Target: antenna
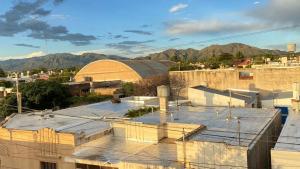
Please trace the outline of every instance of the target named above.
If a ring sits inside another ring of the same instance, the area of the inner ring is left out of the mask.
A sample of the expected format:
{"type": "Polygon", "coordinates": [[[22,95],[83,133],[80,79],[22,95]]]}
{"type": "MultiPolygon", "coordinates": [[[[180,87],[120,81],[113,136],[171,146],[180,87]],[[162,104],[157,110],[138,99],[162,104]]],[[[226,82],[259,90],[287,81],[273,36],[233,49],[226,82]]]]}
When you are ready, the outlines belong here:
{"type": "Polygon", "coordinates": [[[183,135],[182,139],[183,143],[183,147],[184,159],[184,168],[186,168],[186,150],[185,137],[185,128],[183,128],[182,135],[183,135]]]}
{"type": "Polygon", "coordinates": [[[229,88],[229,93],[230,99],[228,103],[229,112],[228,113],[227,120],[231,120],[232,118],[231,104],[232,99],[230,98],[232,98],[232,94],[230,89],[229,88]]]}
{"type": "Polygon", "coordinates": [[[238,137],[239,147],[241,145],[240,136],[240,117],[237,117],[238,123],[238,130],[237,128],[238,132],[238,137]]]}
{"type": "Polygon", "coordinates": [[[17,101],[18,113],[21,114],[22,112],[22,97],[20,92],[19,91],[19,75],[20,74],[16,73],[16,82],[17,94],[16,92],[17,97],[17,101]]]}

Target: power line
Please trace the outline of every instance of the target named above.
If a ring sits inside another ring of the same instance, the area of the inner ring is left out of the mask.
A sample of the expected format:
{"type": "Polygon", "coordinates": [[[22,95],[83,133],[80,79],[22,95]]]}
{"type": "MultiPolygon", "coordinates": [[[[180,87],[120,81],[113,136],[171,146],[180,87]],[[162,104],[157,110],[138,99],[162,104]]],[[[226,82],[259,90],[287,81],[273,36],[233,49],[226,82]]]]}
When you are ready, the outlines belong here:
{"type": "Polygon", "coordinates": [[[293,25],[291,26],[287,26],[274,28],[270,29],[266,29],[254,32],[243,33],[239,34],[235,34],[224,36],[223,36],[216,38],[199,41],[194,42],[184,43],[174,45],[166,47],[154,48],[146,50],[143,50],[143,52],[151,52],[154,50],[167,50],[165,49],[180,47],[195,44],[199,44],[200,46],[207,43],[213,42],[220,41],[237,38],[242,37],[251,36],[255,35],[268,33],[273,32],[298,28],[300,27],[300,25],[293,25]]]}

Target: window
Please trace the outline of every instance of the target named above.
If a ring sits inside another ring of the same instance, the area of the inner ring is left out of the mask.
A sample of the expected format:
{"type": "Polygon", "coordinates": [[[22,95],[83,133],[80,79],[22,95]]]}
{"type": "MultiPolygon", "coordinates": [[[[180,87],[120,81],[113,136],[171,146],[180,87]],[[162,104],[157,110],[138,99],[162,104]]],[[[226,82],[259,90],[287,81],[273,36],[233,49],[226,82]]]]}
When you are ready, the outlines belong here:
{"type": "Polygon", "coordinates": [[[254,76],[252,72],[239,72],[239,79],[242,80],[253,80],[253,76],[254,76]]]}
{"type": "Polygon", "coordinates": [[[46,162],[42,162],[40,163],[41,169],[57,169],[57,167],[56,163],[46,162]]]}

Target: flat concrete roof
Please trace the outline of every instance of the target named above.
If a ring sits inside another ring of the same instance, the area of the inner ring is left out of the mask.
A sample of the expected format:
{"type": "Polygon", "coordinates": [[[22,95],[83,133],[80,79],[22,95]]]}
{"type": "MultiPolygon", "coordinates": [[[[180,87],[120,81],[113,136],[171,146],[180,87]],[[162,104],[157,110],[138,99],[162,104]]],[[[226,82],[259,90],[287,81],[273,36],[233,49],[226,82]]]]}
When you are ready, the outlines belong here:
{"type": "MultiPolygon", "coordinates": [[[[237,130],[237,119],[227,120],[226,119],[229,109],[221,107],[201,107],[181,106],[177,113],[173,106],[172,106],[170,111],[173,112],[173,119],[170,114],[166,120],[170,123],[200,124],[208,127],[198,131],[185,139],[189,141],[195,141],[223,143],[229,145],[243,147],[247,148],[256,141],[256,138],[264,129],[278,112],[276,109],[262,109],[240,108],[232,108],[232,117],[240,117],[241,125],[241,144],[239,144],[237,130]],[[173,120],[174,117],[177,120],[173,120]]],[[[148,165],[170,166],[174,166],[174,168],[183,168],[182,164],[178,163],[177,152],[177,148],[175,142],[169,143],[162,141],[158,143],[146,143],[126,140],[112,135],[107,135],[105,136],[77,147],[71,159],[77,163],[81,163],[95,165],[95,164],[105,166],[108,164],[115,168],[120,162],[136,163],[148,165]]],[[[155,112],[131,120],[133,121],[156,125],[160,123],[160,112],[155,112]]]]}
{"type": "Polygon", "coordinates": [[[79,163],[84,161],[85,164],[95,164],[95,160],[103,164],[110,164],[115,165],[121,162],[133,163],[158,165],[163,166],[182,166],[177,162],[177,151],[176,144],[170,144],[164,143],[154,144],[138,142],[126,140],[110,135],[98,139],[83,145],[77,147],[71,158],[75,159],[75,161],[79,163]]]}
{"type": "Polygon", "coordinates": [[[289,114],[286,121],[284,126],[279,137],[275,146],[274,150],[292,151],[299,152],[300,150],[300,113],[297,113],[291,110],[289,110],[289,114]]]}
{"type": "Polygon", "coordinates": [[[74,133],[79,133],[83,132],[87,135],[92,134],[96,132],[100,132],[110,128],[109,123],[105,121],[105,118],[121,118],[131,109],[137,109],[144,106],[143,102],[138,102],[130,101],[130,98],[124,98],[120,104],[114,104],[109,101],[102,102],[98,103],[75,107],[54,111],[36,112],[24,114],[17,114],[13,117],[7,120],[2,126],[9,129],[30,130],[38,130],[44,128],[51,128],[57,131],[63,132],[74,133]]]}
{"type": "MultiPolygon", "coordinates": [[[[251,145],[254,140],[260,133],[264,128],[273,118],[280,111],[276,109],[270,109],[262,108],[264,109],[242,108],[232,108],[231,110],[233,119],[227,120],[229,109],[222,107],[201,107],[181,106],[179,111],[173,109],[169,110],[174,113],[168,115],[167,120],[168,122],[205,125],[207,127],[192,135],[187,139],[197,141],[218,142],[225,143],[229,145],[238,146],[243,146],[247,147],[251,145]],[[238,138],[238,124],[237,117],[241,118],[240,119],[240,144],[238,138]]],[[[134,121],[141,122],[147,124],[159,124],[159,112],[154,112],[156,113],[151,113],[138,118],[133,119],[134,121]]]]}

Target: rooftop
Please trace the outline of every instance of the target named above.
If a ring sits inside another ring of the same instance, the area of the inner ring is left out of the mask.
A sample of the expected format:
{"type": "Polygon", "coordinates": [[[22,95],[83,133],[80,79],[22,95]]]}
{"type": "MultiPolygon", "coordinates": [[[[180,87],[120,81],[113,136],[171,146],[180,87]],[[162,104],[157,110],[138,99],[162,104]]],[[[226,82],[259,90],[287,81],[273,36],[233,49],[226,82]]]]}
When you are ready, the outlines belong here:
{"type": "Polygon", "coordinates": [[[162,75],[167,73],[168,71],[168,67],[164,64],[156,61],[148,60],[119,60],[119,62],[121,62],[125,64],[137,72],[141,77],[146,78],[156,75],[162,75]]]}
{"type": "MultiPolygon", "coordinates": [[[[242,108],[231,108],[232,118],[231,120],[227,120],[229,112],[229,108],[219,107],[198,107],[182,106],[179,111],[175,110],[171,110],[173,113],[168,116],[168,122],[191,124],[198,124],[206,126],[206,128],[190,136],[188,139],[197,141],[220,142],[235,146],[239,145],[247,147],[251,145],[254,140],[264,128],[272,119],[279,111],[275,109],[264,109],[242,108]],[[240,118],[240,144],[238,138],[238,122],[237,118],[240,118]]],[[[159,124],[159,113],[157,112],[152,114],[148,114],[132,120],[139,122],[147,124],[159,124]]]]}
{"type": "Polygon", "coordinates": [[[299,124],[300,118],[300,113],[296,113],[291,110],[289,110],[289,114],[287,118],[286,122],[283,128],[275,146],[274,150],[296,151],[299,152],[300,150],[300,122],[299,124]]]}
{"type": "MultiPolygon", "coordinates": [[[[98,103],[75,107],[54,111],[35,112],[26,114],[17,114],[13,117],[7,120],[2,126],[9,129],[32,130],[38,130],[44,128],[51,128],[57,131],[64,132],[74,133],[78,133],[85,132],[86,135],[92,134],[95,132],[100,132],[109,128],[109,123],[103,119],[110,118],[121,118],[131,109],[137,109],[144,106],[144,102],[140,101],[132,101],[132,98],[124,98],[120,104],[114,104],[109,101],[102,102],[98,103]]],[[[147,100],[147,97],[143,99],[147,100]]]]}
{"type": "Polygon", "coordinates": [[[74,159],[78,162],[82,160],[87,164],[93,164],[93,161],[98,161],[103,164],[108,163],[113,165],[122,162],[126,162],[148,164],[153,164],[158,165],[169,166],[180,165],[176,162],[177,160],[177,153],[176,144],[168,144],[164,143],[154,144],[144,143],[126,140],[122,139],[112,136],[106,136],[78,147],[72,157],[74,159]]]}

